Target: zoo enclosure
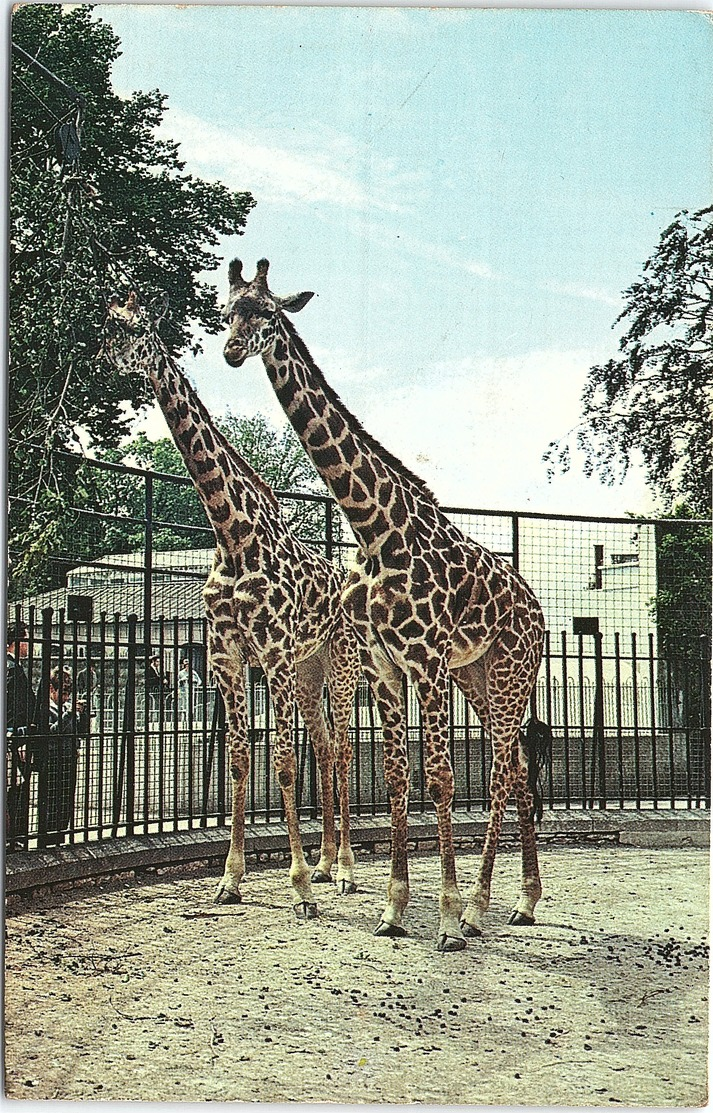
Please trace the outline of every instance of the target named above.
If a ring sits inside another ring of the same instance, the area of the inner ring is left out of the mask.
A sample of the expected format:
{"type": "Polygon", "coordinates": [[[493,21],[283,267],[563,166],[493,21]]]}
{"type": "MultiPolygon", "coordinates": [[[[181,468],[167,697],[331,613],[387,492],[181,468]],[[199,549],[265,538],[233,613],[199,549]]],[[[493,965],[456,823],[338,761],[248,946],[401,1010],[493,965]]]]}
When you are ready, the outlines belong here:
{"type": "MultiPolygon", "coordinates": [[[[76,678],[74,700],[84,695],[90,702],[89,726],[81,738],[72,818],[65,838],[76,841],[222,824],[230,819],[230,793],[223,707],[208,670],[201,590],[211,561],[213,533],[204,521],[175,521],[164,513],[176,493],[192,496],[191,480],[75,458],[75,476],[101,474],[101,509],[85,496],[92,483],[77,482],[63,551],[52,554],[44,572],[47,590],[15,599],[9,611],[29,626],[28,668],[35,688],[52,664],[63,663],[76,678]],[[157,654],[168,677],[159,698],[150,690],[146,662],[157,654]],[[179,662],[188,656],[196,677],[189,686],[178,685],[179,662]]],[[[444,508],[460,529],[516,565],[538,594],[548,622],[547,641],[536,692],[536,713],[554,729],[553,758],[545,779],[545,802],[550,808],[657,807],[708,807],[710,752],[709,649],[705,583],[683,592],[672,614],[659,602],[689,575],[684,564],[671,566],[671,539],[709,528],[707,523],[554,516],[444,508]]],[[[490,747],[472,710],[455,687],[451,692],[451,747],[456,775],[456,807],[487,809],[490,747]]],[[[379,724],[367,685],[359,684],[351,729],[355,749],[350,794],[355,814],[376,814],[388,810],[380,757],[379,724]]],[[[253,823],[281,817],[281,800],[268,761],[273,727],[263,674],[250,668],[248,680],[251,752],[248,816],[253,823]]],[[[282,512],[300,535],[342,566],[349,566],[355,547],[336,505],[328,496],[280,494],[282,512]]],[[[423,770],[423,737],[419,709],[411,691],[407,691],[412,809],[429,810],[423,770]]],[[[298,716],[294,735],[299,758],[298,796],[303,815],[317,815],[317,770],[298,716]]],[[[56,842],[57,833],[48,828],[41,776],[31,777],[29,845],[56,842]]],[[[8,785],[18,782],[18,762],[8,753],[8,785]]]]}

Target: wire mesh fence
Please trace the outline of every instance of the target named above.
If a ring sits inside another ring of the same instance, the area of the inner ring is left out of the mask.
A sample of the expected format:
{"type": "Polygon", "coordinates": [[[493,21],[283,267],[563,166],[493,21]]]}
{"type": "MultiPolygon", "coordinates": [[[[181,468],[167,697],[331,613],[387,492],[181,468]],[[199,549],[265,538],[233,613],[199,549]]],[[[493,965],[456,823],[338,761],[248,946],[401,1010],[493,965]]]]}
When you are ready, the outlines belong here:
{"type": "MultiPolygon", "coordinates": [[[[9,618],[27,626],[27,656],[20,662],[33,705],[7,725],[8,844],[33,847],[227,823],[231,806],[224,710],[209,669],[201,588],[212,562],[212,536],[188,479],[86,460],[71,460],[75,497],[64,522],[61,547],[33,571],[34,581],[15,575],[9,618]],[[71,687],[60,728],[51,722],[50,679],[56,669],[67,672],[71,687]]],[[[709,523],[571,518],[447,508],[452,520],[466,533],[515,564],[538,593],[548,624],[546,647],[536,691],[536,713],[553,727],[553,759],[546,775],[545,802],[551,807],[709,807],[710,762],[710,578],[700,577],[700,557],[710,562],[709,523]]],[[[488,809],[490,746],[471,707],[455,687],[451,693],[450,733],[458,808],[488,809]]],[[[246,816],[255,824],[281,818],[281,796],[269,763],[274,728],[263,674],[249,669],[248,696],[251,765],[246,816]]],[[[355,754],[351,772],[351,799],[356,814],[377,814],[389,809],[380,756],[379,720],[367,684],[359,683],[350,730],[355,754]]],[[[345,568],[354,559],[355,547],[335,504],[325,496],[288,494],[280,497],[282,511],[298,535],[345,568]]],[[[421,713],[412,691],[407,691],[412,810],[428,810],[421,713]]],[[[303,816],[318,814],[317,770],[303,724],[296,715],[294,735],[298,759],[298,801],[303,816]]],[[[22,551],[10,557],[22,572],[22,551]]]]}

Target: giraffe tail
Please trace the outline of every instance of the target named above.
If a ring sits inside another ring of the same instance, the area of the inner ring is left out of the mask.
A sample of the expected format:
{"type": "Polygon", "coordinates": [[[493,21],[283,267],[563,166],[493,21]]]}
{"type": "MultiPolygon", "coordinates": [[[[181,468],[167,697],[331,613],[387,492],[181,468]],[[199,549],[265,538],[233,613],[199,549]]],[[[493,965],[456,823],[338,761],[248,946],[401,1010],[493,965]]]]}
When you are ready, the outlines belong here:
{"type": "Polygon", "coordinates": [[[550,768],[551,764],[553,736],[550,727],[533,715],[528,722],[524,730],[520,732],[521,743],[527,757],[528,767],[528,785],[533,797],[533,818],[535,822],[540,823],[543,815],[544,805],[541,784],[544,775],[550,768]]]}

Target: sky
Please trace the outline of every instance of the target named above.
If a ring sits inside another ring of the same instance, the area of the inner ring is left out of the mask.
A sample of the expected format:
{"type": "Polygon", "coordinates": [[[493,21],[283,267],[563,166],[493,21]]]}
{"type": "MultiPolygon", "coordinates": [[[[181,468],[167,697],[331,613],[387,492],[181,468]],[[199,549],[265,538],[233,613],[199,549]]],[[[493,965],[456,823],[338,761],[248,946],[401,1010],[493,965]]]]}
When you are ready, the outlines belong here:
{"type": "MultiPolygon", "coordinates": [[[[179,142],[188,172],[253,194],[257,203],[243,236],[221,240],[223,263],[213,279],[224,294],[228,260],[238,255],[250,276],[258,257],[271,259],[270,284],[276,293],[317,292],[294,322],[328,380],[365,427],[427,482],[444,506],[616,515],[655,510],[640,469],[614,488],[584,477],[579,459],[571,472],[549,481],[542,456],[549,445],[577,425],[587,368],[616,355],[622,297],[677,211],[711,203],[712,22],[701,12],[676,10],[98,5],[94,14],[112,25],[123,45],[112,75],[117,93],[158,88],[169,98],[163,132],[179,142]]],[[[258,358],[230,371],[221,356],[225,336],[206,337],[203,354],[183,364],[211,412],[264,413],[277,425],[285,420],[258,358]]],[[[167,435],[159,413],[142,424],[154,435],[167,435]]]]}

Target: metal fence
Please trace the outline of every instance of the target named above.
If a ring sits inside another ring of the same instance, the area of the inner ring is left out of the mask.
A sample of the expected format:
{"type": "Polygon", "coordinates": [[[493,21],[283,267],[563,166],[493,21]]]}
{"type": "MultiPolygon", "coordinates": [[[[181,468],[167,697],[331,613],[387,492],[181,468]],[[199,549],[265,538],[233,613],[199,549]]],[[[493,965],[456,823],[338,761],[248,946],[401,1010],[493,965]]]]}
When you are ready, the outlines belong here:
{"type": "MultiPolygon", "coordinates": [[[[113,485],[132,485],[144,514],[129,515],[104,494],[102,507],[76,506],[64,550],[51,558],[45,590],[12,602],[9,615],[28,625],[28,656],[22,664],[38,697],[34,730],[7,747],[8,842],[30,847],[226,824],[231,807],[223,707],[208,668],[201,590],[210,562],[212,533],[204,523],[178,524],[156,513],[157,502],[190,480],[81,461],[76,467],[101,470],[113,485]],[[49,729],[48,682],[54,666],[68,670],[74,687],[61,738],[49,729]],[[147,664],[157,656],[161,683],[157,686],[147,664]],[[188,660],[188,675],[182,679],[181,662],[188,660]]],[[[548,621],[546,649],[536,691],[537,712],[553,728],[553,754],[544,789],[549,808],[710,806],[710,646],[705,619],[709,584],[685,594],[673,640],[650,603],[673,581],[660,556],[672,527],[665,522],[557,517],[447,509],[462,530],[515,563],[538,592],[548,621]]],[[[451,747],[456,779],[456,808],[487,809],[491,757],[488,743],[471,708],[456,688],[451,691],[451,747]]],[[[354,752],[350,794],[355,814],[379,814],[388,809],[380,755],[379,722],[367,684],[359,684],[351,727],[354,752]]],[[[281,796],[269,765],[273,727],[263,674],[251,669],[248,676],[251,760],[247,815],[255,823],[281,817],[281,796]]],[[[324,496],[281,496],[284,512],[302,536],[338,562],[347,566],[355,549],[334,502],[324,496]]],[[[411,690],[407,694],[412,809],[428,810],[420,712],[411,690]]],[[[298,800],[303,817],[317,815],[317,770],[301,719],[295,716],[295,744],[298,754],[298,800]]]]}

